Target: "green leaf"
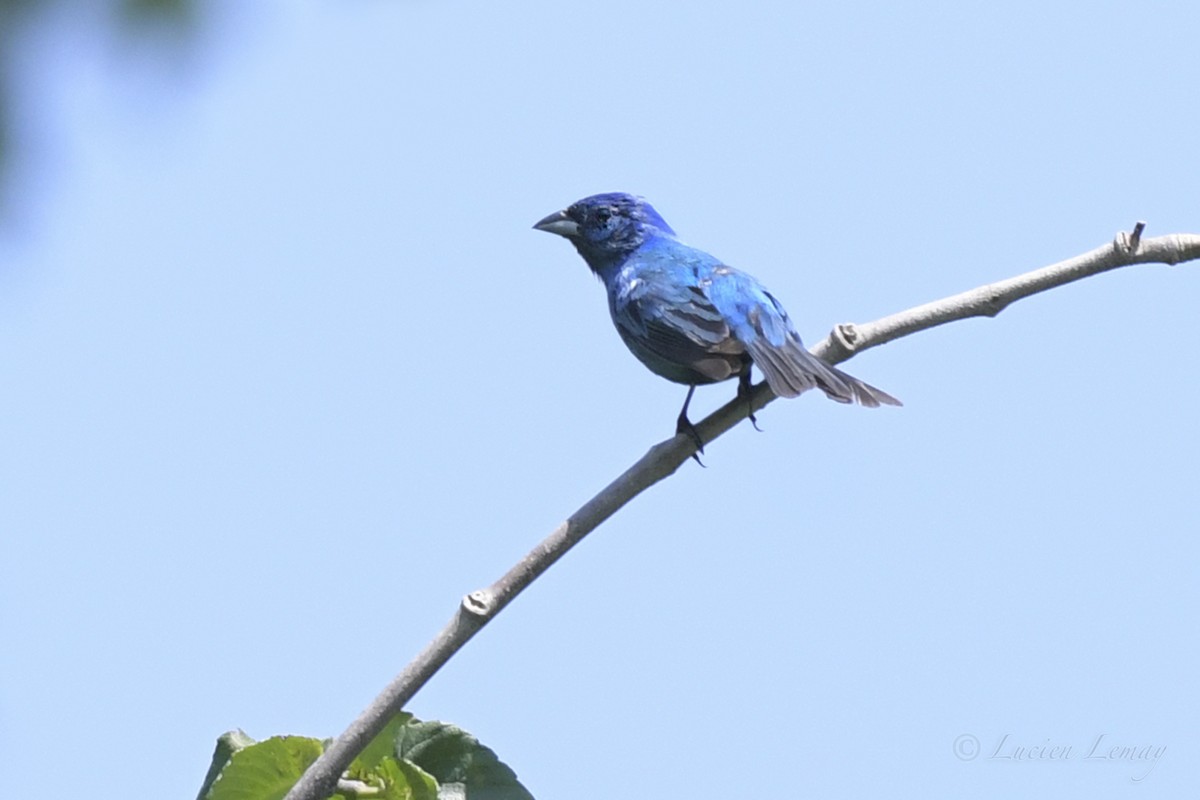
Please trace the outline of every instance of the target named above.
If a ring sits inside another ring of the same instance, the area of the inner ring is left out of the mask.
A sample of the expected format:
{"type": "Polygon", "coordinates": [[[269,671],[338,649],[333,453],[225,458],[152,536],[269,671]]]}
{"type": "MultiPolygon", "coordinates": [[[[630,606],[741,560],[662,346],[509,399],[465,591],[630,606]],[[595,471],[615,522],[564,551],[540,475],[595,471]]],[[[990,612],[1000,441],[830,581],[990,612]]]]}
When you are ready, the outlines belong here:
{"type": "Polygon", "coordinates": [[[456,783],[465,785],[467,800],[533,800],[532,795],[521,785],[513,771],[499,760],[493,751],[480,743],[474,736],[455,726],[439,722],[421,722],[411,721],[400,731],[396,741],[398,757],[414,763],[433,776],[442,785],[456,783]]]}
{"type": "Polygon", "coordinates": [[[412,719],[412,715],[406,712],[401,712],[391,719],[384,728],[367,746],[358,756],[350,767],[352,771],[356,769],[371,770],[381,763],[384,758],[394,758],[396,753],[396,739],[400,730],[412,719]]]}
{"type": "Polygon", "coordinates": [[[322,743],[316,739],[292,736],[279,736],[235,750],[213,783],[203,800],[281,800],[306,769],[323,751],[322,743]]]}
{"type": "Polygon", "coordinates": [[[439,788],[436,779],[418,766],[406,760],[399,760],[392,758],[385,763],[403,773],[412,791],[413,800],[436,800],[439,796],[439,788]]]}
{"type": "Polygon", "coordinates": [[[210,766],[196,800],[203,800],[210,788],[234,754],[238,751],[255,743],[255,740],[248,736],[242,730],[238,729],[224,733],[218,738],[210,766]]]}
{"type": "MultiPolygon", "coordinates": [[[[365,798],[370,795],[370,800],[438,800],[438,782],[420,766],[388,756],[367,772],[349,770],[349,777],[356,781],[360,781],[377,790],[378,794],[361,793],[365,798]]],[[[348,796],[356,796],[347,792],[342,792],[348,796]]]]}

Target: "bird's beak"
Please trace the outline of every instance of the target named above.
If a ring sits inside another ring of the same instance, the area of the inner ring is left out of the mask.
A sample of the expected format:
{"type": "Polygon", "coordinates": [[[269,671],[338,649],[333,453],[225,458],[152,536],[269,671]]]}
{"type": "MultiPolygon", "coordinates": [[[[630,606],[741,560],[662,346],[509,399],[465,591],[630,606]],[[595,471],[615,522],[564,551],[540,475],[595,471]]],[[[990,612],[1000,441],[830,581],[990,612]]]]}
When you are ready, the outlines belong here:
{"type": "Polygon", "coordinates": [[[535,224],[534,229],[555,234],[569,238],[573,238],[579,236],[579,225],[567,215],[566,211],[558,211],[546,217],[535,224]]]}

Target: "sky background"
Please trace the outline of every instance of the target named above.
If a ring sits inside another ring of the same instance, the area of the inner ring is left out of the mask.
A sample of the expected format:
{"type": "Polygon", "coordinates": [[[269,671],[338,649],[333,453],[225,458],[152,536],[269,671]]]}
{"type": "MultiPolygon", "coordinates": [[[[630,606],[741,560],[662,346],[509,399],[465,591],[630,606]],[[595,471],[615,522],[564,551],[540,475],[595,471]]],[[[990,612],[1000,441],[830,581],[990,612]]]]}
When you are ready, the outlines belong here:
{"type": "MultiPolygon", "coordinates": [[[[646,195],[684,239],[756,275],[786,306],[809,343],[844,321],[863,322],[1088,251],[1146,219],[1148,236],[1199,231],[1200,8],[1193,3],[757,3],[215,3],[180,52],[110,36],[68,8],[28,29],[11,52],[19,141],[0,238],[0,768],[23,789],[85,787],[90,798],[195,796],[219,733],[337,735],[450,618],[461,595],[489,583],[673,427],[685,390],[645,371],[612,331],[602,291],[568,243],[529,229],[537,219],[593,192],[620,190],[646,195]]],[[[409,710],[466,727],[499,754],[538,798],[811,796],[815,797],[1180,798],[1200,781],[1196,401],[1200,264],[1135,266],[1025,300],[994,319],[959,322],[872,350],[843,367],[904,400],[903,409],[861,410],[809,395],[765,409],[759,434],[743,424],[605,524],[533,586],[429,683],[409,710]],[[1153,748],[1157,760],[1086,759],[1115,747],[1153,748]],[[996,757],[1043,746],[1071,747],[1068,756],[1025,761],[996,757]]],[[[696,419],[733,396],[725,384],[697,392],[696,419]]]]}

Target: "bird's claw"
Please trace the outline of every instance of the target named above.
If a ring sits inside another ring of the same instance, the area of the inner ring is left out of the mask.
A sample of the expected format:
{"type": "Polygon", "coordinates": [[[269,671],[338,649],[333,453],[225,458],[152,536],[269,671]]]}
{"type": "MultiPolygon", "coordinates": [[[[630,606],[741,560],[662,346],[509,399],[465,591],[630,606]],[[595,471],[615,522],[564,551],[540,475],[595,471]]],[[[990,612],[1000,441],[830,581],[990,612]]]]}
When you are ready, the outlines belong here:
{"type": "Polygon", "coordinates": [[[752,389],[749,372],[745,372],[740,376],[737,391],[737,398],[745,400],[747,404],[748,412],[748,418],[755,430],[761,433],[762,429],[758,426],[756,417],[754,412],[751,394],[752,389]]]}
{"type": "Polygon", "coordinates": [[[686,416],[681,415],[677,421],[676,435],[682,434],[688,436],[696,446],[697,451],[691,455],[701,467],[705,466],[698,456],[704,452],[704,443],[698,431],[686,416]]]}

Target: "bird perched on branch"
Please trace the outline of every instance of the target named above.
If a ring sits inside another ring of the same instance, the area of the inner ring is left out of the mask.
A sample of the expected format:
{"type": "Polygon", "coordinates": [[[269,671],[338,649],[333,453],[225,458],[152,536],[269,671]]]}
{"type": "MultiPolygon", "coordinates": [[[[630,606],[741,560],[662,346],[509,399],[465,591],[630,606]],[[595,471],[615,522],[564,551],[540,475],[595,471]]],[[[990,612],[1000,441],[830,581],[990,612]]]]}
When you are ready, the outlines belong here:
{"type": "Polygon", "coordinates": [[[781,304],[754,277],[724,264],[712,255],[683,244],[662,217],[643,198],[623,193],[608,193],[587,197],[539,221],[533,228],[562,236],[570,241],[606,288],[611,316],[619,335],[635,356],[654,373],[690,388],[677,421],[677,432],[689,435],[702,453],[704,444],[686,414],[696,386],[738,377],[738,396],[749,399],[751,364],[758,367],[776,396],[791,398],[815,387],[835,401],[873,407],[902,404],[896,398],[831,366],[807,351],[781,304]]]}

